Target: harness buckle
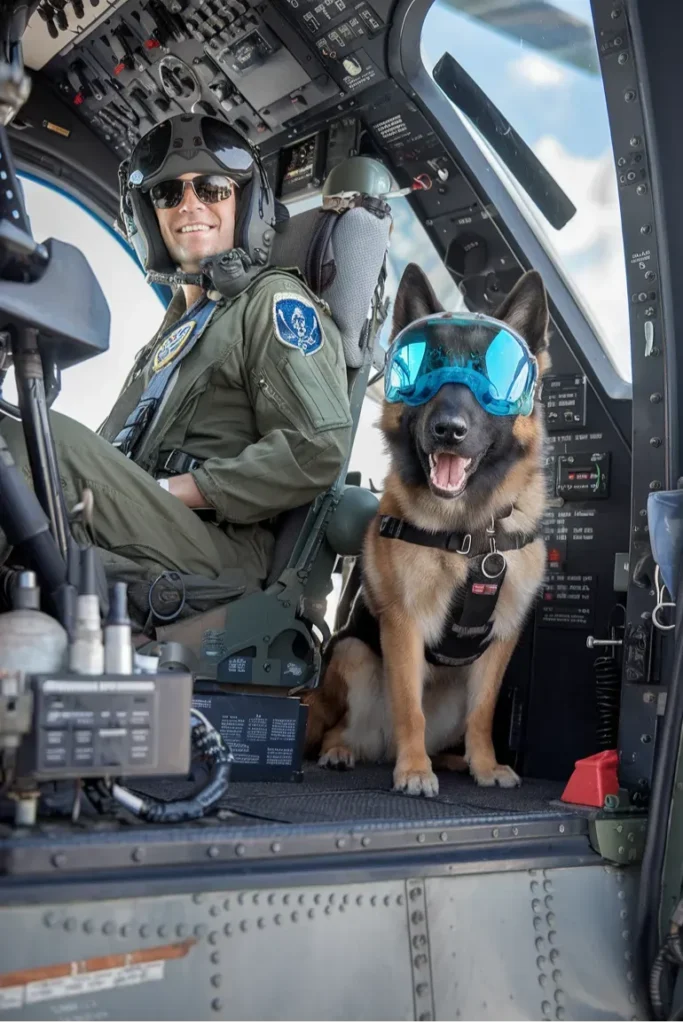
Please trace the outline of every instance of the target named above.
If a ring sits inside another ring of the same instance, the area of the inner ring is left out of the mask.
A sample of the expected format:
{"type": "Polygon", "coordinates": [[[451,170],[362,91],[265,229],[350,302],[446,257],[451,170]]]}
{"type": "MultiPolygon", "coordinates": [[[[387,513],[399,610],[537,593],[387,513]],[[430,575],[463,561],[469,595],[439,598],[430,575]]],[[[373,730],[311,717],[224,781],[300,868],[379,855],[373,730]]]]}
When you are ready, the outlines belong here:
{"type": "Polygon", "coordinates": [[[380,535],[394,539],[400,539],[403,530],[404,522],[390,515],[383,515],[380,520],[380,535]]]}
{"type": "Polygon", "coordinates": [[[455,554],[456,553],[463,555],[469,555],[472,545],[472,536],[469,532],[462,539],[462,548],[454,548],[454,549],[449,546],[449,550],[455,550],[455,554]]]}
{"type": "Polygon", "coordinates": [[[173,449],[161,456],[158,472],[166,472],[177,475],[189,472],[202,465],[204,460],[194,456],[179,449],[173,449]]]}

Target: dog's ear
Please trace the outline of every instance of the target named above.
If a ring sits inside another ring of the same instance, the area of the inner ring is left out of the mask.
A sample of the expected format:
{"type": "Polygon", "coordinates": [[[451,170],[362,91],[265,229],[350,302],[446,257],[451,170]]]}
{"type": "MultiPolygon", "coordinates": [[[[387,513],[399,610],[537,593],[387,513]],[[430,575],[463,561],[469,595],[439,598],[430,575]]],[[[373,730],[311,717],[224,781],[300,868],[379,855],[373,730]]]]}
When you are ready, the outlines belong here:
{"type": "Polygon", "coordinates": [[[410,263],[406,267],[401,278],[394,303],[391,336],[392,338],[401,330],[416,319],[443,311],[443,307],[439,302],[424,272],[415,263],[410,263]]]}
{"type": "Polygon", "coordinates": [[[545,288],[540,274],[533,270],[522,275],[501,305],[493,314],[495,318],[504,321],[517,330],[527,342],[532,352],[537,355],[548,347],[549,310],[545,288]]]}

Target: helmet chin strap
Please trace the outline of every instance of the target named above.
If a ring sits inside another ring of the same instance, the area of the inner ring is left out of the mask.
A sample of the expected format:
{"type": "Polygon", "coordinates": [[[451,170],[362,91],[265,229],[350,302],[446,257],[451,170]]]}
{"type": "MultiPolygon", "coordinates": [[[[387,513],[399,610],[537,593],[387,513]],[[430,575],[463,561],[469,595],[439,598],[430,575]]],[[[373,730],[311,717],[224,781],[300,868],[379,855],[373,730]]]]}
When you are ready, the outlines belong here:
{"type": "Polygon", "coordinates": [[[198,286],[208,293],[216,293],[217,297],[232,298],[239,294],[267,263],[267,257],[264,252],[262,262],[254,263],[246,251],[240,248],[233,248],[201,260],[199,273],[188,273],[179,269],[171,273],[147,272],[148,283],[157,283],[175,287],[186,285],[198,286]]]}

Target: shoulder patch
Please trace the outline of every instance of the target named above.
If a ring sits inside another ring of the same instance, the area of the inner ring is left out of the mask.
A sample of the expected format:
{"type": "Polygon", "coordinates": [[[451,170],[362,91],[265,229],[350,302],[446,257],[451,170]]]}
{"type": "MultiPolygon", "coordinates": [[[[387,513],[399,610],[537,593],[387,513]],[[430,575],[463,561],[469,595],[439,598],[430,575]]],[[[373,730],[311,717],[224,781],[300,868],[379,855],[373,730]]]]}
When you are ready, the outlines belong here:
{"type": "Polygon", "coordinates": [[[192,334],[196,326],[196,321],[193,320],[181,325],[173,330],[165,337],[156,351],[153,362],[153,372],[157,372],[174,359],[184,346],[192,334]]]}
{"type": "Polygon", "coordinates": [[[277,338],[288,347],[298,349],[305,355],[313,354],[322,347],[324,336],[317,312],[312,302],[302,294],[290,293],[276,293],[273,298],[273,323],[277,338]]]}

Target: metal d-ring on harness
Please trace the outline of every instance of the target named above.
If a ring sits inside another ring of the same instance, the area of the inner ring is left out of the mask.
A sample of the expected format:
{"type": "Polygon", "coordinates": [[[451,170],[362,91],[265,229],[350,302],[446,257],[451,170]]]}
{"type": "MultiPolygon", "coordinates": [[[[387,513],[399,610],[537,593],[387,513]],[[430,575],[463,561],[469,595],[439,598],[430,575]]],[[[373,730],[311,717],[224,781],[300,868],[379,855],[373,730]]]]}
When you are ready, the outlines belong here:
{"type": "MultiPolygon", "coordinates": [[[[450,618],[438,645],[424,649],[427,662],[440,666],[461,666],[470,664],[479,658],[489,645],[495,611],[507,570],[507,561],[501,551],[520,549],[536,540],[537,533],[507,532],[498,531],[495,517],[485,529],[466,533],[446,532],[431,533],[391,516],[381,516],[379,526],[380,536],[463,555],[468,558],[468,572],[464,586],[456,588],[452,598],[450,618]]],[[[501,519],[509,518],[513,511],[511,507],[501,519]]]]}
{"type": "Polygon", "coordinates": [[[507,561],[502,553],[498,551],[495,536],[496,530],[494,517],[492,515],[490,526],[486,528],[486,534],[489,540],[490,551],[483,557],[481,564],[481,571],[486,578],[490,580],[498,579],[500,576],[505,574],[507,567],[507,561]],[[487,571],[487,563],[489,559],[494,559],[499,558],[501,564],[498,571],[487,571]]]}

